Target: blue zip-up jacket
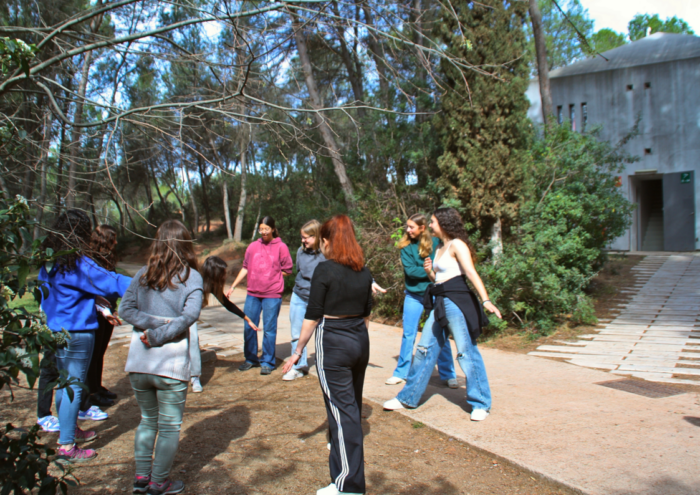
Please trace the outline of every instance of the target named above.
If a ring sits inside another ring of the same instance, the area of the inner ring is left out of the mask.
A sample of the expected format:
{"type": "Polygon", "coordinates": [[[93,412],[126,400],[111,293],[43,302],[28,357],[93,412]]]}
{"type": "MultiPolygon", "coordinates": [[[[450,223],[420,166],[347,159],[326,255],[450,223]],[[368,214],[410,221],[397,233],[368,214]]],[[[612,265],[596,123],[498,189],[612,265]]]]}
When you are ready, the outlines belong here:
{"type": "Polygon", "coordinates": [[[95,306],[95,296],[99,295],[109,299],[121,297],[127,290],[132,278],[105,270],[88,257],[80,256],[77,261],[75,269],[69,272],[59,273],[57,269],[53,268],[49,274],[42,265],[37,279],[44,282],[48,290],[48,296],[42,300],[41,306],[47,317],[47,325],[53,332],[59,332],[63,329],[70,331],[78,331],[93,330],[98,328],[98,324],[95,306]]]}

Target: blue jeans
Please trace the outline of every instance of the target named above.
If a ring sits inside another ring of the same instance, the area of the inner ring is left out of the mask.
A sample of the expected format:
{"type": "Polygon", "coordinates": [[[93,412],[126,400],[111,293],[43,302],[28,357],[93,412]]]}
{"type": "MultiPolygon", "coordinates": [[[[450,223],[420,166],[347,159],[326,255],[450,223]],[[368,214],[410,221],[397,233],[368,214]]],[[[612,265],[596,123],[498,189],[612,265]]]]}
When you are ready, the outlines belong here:
{"type": "MultiPolygon", "coordinates": [[[[308,303],[305,301],[295,293],[293,293],[290,302],[290,314],[289,312],[291,327],[291,345],[292,355],[296,352],[298,340],[299,340],[302,326],[308,303]]],[[[308,368],[307,357],[307,349],[305,346],[301,357],[296,365],[294,365],[294,369],[308,368]]]]}
{"type": "MultiPolygon", "coordinates": [[[[76,378],[85,384],[87,372],[92,356],[95,339],[95,330],[69,332],[71,337],[66,347],[57,350],[56,355],[57,371],[66,370],[69,378],[76,378]]],[[[60,426],[60,433],[59,444],[64,445],[74,444],[79,409],[84,392],[82,388],[76,385],[71,385],[74,395],[71,401],[65,389],[57,389],[55,395],[56,408],[60,426]]]]}
{"type": "Polygon", "coordinates": [[[396,398],[407,407],[416,408],[427,386],[440,349],[444,344],[446,337],[446,330],[452,334],[457,347],[457,359],[467,378],[467,401],[474,410],[478,409],[491,410],[491,395],[484,363],[475,341],[470,336],[464,316],[460,309],[451,301],[445,297],[445,308],[448,321],[448,329],[442,329],[434,318],[434,310],[430,315],[426,323],[412,363],[406,384],[396,398]]]}
{"type": "MultiPolygon", "coordinates": [[[[403,312],[403,334],[397,366],[393,373],[393,376],[404,379],[408,376],[413,354],[413,350],[423,309],[422,297],[413,294],[406,291],[405,296],[403,312]]],[[[437,363],[439,375],[442,380],[456,379],[456,376],[452,354],[452,348],[447,338],[438,357],[437,363]]]]}
{"type": "Polygon", "coordinates": [[[257,333],[249,326],[247,322],[244,323],[244,355],[247,362],[254,364],[260,364],[268,367],[275,368],[276,362],[275,357],[277,325],[277,321],[281,306],[282,301],[281,297],[277,298],[260,298],[249,295],[247,295],[244,307],[244,312],[256,326],[259,325],[261,313],[263,317],[263,349],[262,358],[258,360],[258,342],[257,333]]]}

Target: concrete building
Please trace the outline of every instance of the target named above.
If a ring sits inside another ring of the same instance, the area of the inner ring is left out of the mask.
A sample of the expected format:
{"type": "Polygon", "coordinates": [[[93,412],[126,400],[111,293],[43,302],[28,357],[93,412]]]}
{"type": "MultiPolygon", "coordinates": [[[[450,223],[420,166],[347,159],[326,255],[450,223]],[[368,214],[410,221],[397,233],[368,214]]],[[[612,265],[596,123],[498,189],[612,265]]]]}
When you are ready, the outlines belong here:
{"type": "MultiPolygon", "coordinates": [[[[584,132],[592,126],[602,125],[601,138],[615,144],[629,134],[639,118],[639,135],[624,146],[627,152],[640,158],[638,162],[627,165],[621,179],[624,194],[637,205],[632,226],[625,235],[615,240],[611,248],[617,250],[646,251],[687,251],[700,249],[700,201],[696,201],[696,193],[700,188],[700,37],[676,34],[658,33],[604,53],[608,61],[600,57],[590,58],[550,72],[553,106],[559,122],[569,122],[576,131],[584,132]]],[[[530,117],[542,122],[538,88],[536,82],[528,90],[528,96],[533,103],[530,117]]]]}

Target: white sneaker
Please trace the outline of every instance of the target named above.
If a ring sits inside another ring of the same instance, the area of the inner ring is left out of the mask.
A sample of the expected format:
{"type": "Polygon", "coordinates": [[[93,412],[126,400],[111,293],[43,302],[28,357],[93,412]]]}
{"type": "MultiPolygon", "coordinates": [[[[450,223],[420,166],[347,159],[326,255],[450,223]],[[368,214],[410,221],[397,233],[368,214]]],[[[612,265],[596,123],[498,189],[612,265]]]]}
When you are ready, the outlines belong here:
{"type": "Polygon", "coordinates": [[[317,495],[339,495],[340,493],[337,488],[334,482],[328,485],[328,486],[321,489],[317,490],[317,495]]]}
{"type": "Polygon", "coordinates": [[[301,378],[305,376],[304,373],[296,369],[293,369],[283,375],[282,380],[285,381],[292,381],[298,378],[301,378]]]}
{"type": "Polygon", "coordinates": [[[196,393],[201,393],[203,390],[199,377],[191,377],[192,392],[196,393]]]}
{"type": "Polygon", "coordinates": [[[329,443],[331,442],[327,443],[327,448],[330,452],[331,448],[331,443],[329,443]]]}
{"type": "Polygon", "coordinates": [[[397,385],[405,382],[405,380],[399,377],[393,376],[388,379],[385,382],[386,385],[397,385]]]}
{"type": "Polygon", "coordinates": [[[476,409],[471,412],[471,420],[474,421],[482,421],[486,419],[488,417],[489,413],[488,411],[481,409],[476,409]]]}
{"type": "Polygon", "coordinates": [[[390,411],[403,409],[405,408],[403,404],[396,398],[390,400],[385,402],[383,405],[383,409],[386,410],[390,410],[390,411]]]}

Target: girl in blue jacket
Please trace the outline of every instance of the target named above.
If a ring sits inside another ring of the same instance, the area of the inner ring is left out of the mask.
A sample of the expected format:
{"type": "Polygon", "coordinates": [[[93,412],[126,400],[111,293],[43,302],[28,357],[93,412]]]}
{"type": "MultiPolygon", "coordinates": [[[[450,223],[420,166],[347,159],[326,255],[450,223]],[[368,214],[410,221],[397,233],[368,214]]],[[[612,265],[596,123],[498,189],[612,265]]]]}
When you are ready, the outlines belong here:
{"type": "MultiPolygon", "coordinates": [[[[44,283],[45,290],[41,306],[47,318],[47,326],[54,332],[67,331],[71,337],[65,347],[56,350],[57,371],[66,370],[70,378],[74,378],[84,383],[91,358],[98,324],[95,301],[97,295],[112,300],[122,296],[131,282],[131,278],[107,271],[82,253],[89,245],[92,228],[90,220],[84,212],[77,210],[69,210],[59,216],[44,242],[44,248],[51,248],[54,252],[73,251],[57,258],[53,266],[41,266],[38,279],[44,283]]],[[[80,449],[76,444],[92,440],[98,435],[93,431],[84,431],[77,427],[77,419],[83,391],[81,387],[72,384],[73,400],[68,395],[65,389],[56,390],[55,399],[60,428],[58,455],[73,461],[89,460],[97,455],[94,449],[80,449]]]]}

